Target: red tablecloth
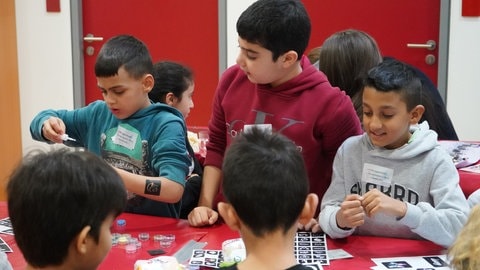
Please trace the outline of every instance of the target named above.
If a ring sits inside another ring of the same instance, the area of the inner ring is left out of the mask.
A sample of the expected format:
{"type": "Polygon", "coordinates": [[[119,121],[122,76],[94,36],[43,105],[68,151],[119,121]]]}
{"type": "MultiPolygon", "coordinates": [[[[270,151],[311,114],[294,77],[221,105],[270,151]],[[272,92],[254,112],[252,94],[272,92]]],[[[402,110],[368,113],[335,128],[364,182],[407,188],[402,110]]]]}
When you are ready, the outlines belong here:
{"type": "Polygon", "coordinates": [[[478,173],[468,172],[460,170],[457,171],[459,172],[460,184],[461,188],[467,198],[470,194],[479,189],[480,189],[480,174],[478,173]]]}
{"type": "MultiPolygon", "coordinates": [[[[132,270],[136,260],[154,258],[148,254],[146,250],[159,248],[152,240],[154,234],[171,233],[175,234],[176,239],[173,245],[165,250],[167,255],[172,255],[191,239],[207,243],[206,249],[221,249],[221,243],[227,239],[239,238],[239,234],[231,230],[224,224],[215,225],[211,227],[199,228],[190,227],[186,220],[180,220],[125,213],[118,217],[126,220],[126,227],[120,233],[128,233],[135,237],[142,232],[149,232],[151,239],[147,242],[142,242],[142,248],[134,254],[126,254],[123,246],[114,246],[98,269],[105,269],[132,270]]],[[[355,257],[350,259],[332,260],[329,266],[324,266],[324,269],[348,270],[353,269],[368,269],[375,265],[370,258],[384,257],[435,255],[444,252],[443,248],[427,241],[377,237],[353,236],[346,239],[334,240],[328,238],[327,243],[328,249],[342,248],[355,257]]],[[[24,269],[26,265],[22,255],[12,236],[0,235],[12,248],[14,253],[8,253],[8,257],[14,269],[24,269]]],[[[0,218],[7,217],[7,210],[5,202],[0,202],[0,218]]],[[[112,228],[112,232],[117,232],[117,228],[112,228]]]]}

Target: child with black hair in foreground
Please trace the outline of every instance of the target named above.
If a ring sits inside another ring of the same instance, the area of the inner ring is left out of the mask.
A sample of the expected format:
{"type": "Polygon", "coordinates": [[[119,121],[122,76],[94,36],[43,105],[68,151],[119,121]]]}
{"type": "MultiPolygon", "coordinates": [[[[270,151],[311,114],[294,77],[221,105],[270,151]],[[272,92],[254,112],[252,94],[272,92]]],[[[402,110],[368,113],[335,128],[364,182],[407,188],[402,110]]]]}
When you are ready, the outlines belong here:
{"type": "Polygon", "coordinates": [[[72,151],[65,149],[28,155],[12,174],[7,186],[8,204],[8,209],[17,244],[21,251],[27,263],[27,269],[96,269],[111,248],[111,237],[110,228],[115,218],[123,211],[126,204],[126,189],[120,177],[110,165],[92,153],[81,151],[72,151]]]}
{"type": "Polygon", "coordinates": [[[436,132],[429,129],[427,121],[417,125],[425,109],[421,103],[422,85],[420,80],[409,66],[394,59],[384,61],[369,71],[363,89],[363,116],[364,134],[347,139],[338,150],[334,161],[332,182],[322,200],[319,222],[323,231],[333,238],[341,238],[354,234],[406,238],[423,238],[445,247],[450,246],[465,223],[470,209],[459,185],[459,175],[447,152],[438,144],[436,132]]]}
{"type": "Polygon", "coordinates": [[[294,253],[294,240],[297,229],[297,222],[304,224],[308,223],[313,217],[318,203],[318,195],[309,192],[308,178],[302,156],[295,144],[283,135],[254,128],[250,131],[239,134],[226,152],[222,168],[224,173],[223,186],[226,201],[218,204],[219,213],[231,228],[239,231],[246,248],[247,255],[245,260],[226,269],[254,269],[258,270],[267,269],[287,269],[292,270],[311,269],[297,263],[294,253]]]}

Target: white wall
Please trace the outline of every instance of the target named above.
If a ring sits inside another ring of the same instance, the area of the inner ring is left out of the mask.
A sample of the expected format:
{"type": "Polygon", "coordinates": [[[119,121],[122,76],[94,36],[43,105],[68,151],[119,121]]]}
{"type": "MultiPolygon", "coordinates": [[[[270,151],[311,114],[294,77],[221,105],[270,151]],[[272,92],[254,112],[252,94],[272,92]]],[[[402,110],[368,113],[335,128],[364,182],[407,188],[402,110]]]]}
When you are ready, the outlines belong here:
{"type": "Polygon", "coordinates": [[[480,141],[480,122],[477,117],[480,116],[480,17],[461,17],[461,1],[452,1],[451,6],[450,35],[449,58],[447,92],[447,109],[461,140],[471,140],[480,141]]]}
{"type": "Polygon", "coordinates": [[[47,13],[45,1],[15,0],[18,55],[20,98],[22,141],[24,154],[34,148],[40,147],[45,148],[47,144],[35,142],[31,139],[29,129],[30,121],[40,111],[47,108],[68,109],[73,109],[73,90],[71,46],[70,4],[69,0],[61,0],[60,4],[61,8],[61,13],[47,13]]]}
{"type": "Polygon", "coordinates": [[[227,66],[230,66],[236,63],[236,58],[238,54],[239,50],[238,45],[238,37],[236,29],[236,22],[238,18],[245,9],[256,0],[244,0],[240,1],[226,1],[227,15],[226,21],[227,25],[227,66]]]}
{"type": "MultiPolygon", "coordinates": [[[[45,9],[45,1],[16,0],[16,16],[21,108],[21,120],[23,149],[24,153],[32,148],[46,145],[34,142],[30,137],[29,130],[30,121],[36,113],[46,108],[69,109],[73,108],[73,92],[70,26],[70,0],[61,0],[61,13],[47,13],[45,9]]],[[[480,96],[480,49],[480,18],[467,18],[461,17],[461,1],[453,0],[451,11],[450,47],[448,72],[447,107],[461,140],[480,140],[480,126],[476,117],[480,114],[480,107],[478,103],[480,96]]],[[[238,45],[235,25],[239,14],[255,0],[227,1],[227,59],[228,65],[234,64],[238,49],[238,45]]]]}

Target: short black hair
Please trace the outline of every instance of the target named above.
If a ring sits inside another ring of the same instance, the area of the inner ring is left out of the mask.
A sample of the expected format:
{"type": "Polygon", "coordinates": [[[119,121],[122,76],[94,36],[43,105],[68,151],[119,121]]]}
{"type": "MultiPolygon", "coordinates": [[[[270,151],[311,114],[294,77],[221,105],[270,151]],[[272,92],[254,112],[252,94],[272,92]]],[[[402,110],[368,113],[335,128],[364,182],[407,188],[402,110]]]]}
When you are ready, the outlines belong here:
{"type": "Polygon", "coordinates": [[[238,34],[241,38],[251,43],[257,44],[271,51],[273,56],[273,61],[277,61],[278,57],[288,51],[293,50],[298,54],[299,60],[304,53],[309,42],[311,31],[311,23],[307,12],[304,6],[300,0],[258,0],[248,7],[240,16],[237,22],[236,26],[238,34]]]}
{"type": "Polygon", "coordinates": [[[149,93],[149,97],[152,101],[157,102],[166,103],[166,95],[170,92],[181,101],[182,95],[189,87],[193,82],[193,73],[190,68],[186,66],[176,62],[168,61],[162,61],[154,64],[153,68],[154,86],[149,93]]]}
{"type": "Polygon", "coordinates": [[[7,186],[8,202],[8,209],[16,241],[27,262],[34,267],[43,267],[51,265],[60,265],[67,257],[70,244],[85,226],[92,226],[89,235],[98,243],[101,225],[109,215],[118,216],[124,209],[127,196],[125,187],[120,177],[113,168],[100,158],[89,152],[63,148],[49,152],[37,151],[29,153],[11,175],[7,186]]]}
{"type": "Polygon", "coordinates": [[[393,91],[399,93],[406,104],[408,112],[416,106],[422,104],[422,84],[420,79],[416,75],[413,69],[407,64],[395,59],[387,59],[376,66],[369,70],[368,74],[364,82],[364,87],[371,87],[382,92],[389,92],[393,91]]]}
{"type": "Polygon", "coordinates": [[[129,35],[119,35],[108,40],[101,48],[97,57],[95,65],[95,73],[96,77],[110,77],[118,74],[118,70],[122,67],[126,70],[131,77],[138,79],[142,77],[143,75],[152,73],[153,64],[147,47],[141,40],[129,35]]]}
{"type": "Polygon", "coordinates": [[[281,229],[285,234],[295,224],[303,208],[308,194],[309,184],[302,154],[292,141],[279,133],[273,133],[255,128],[246,132],[240,133],[227,150],[223,163],[223,192],[227,200],[236,211],[239,217],[252,231],[256,236],[261,237],[267,233],[281,229]]]}

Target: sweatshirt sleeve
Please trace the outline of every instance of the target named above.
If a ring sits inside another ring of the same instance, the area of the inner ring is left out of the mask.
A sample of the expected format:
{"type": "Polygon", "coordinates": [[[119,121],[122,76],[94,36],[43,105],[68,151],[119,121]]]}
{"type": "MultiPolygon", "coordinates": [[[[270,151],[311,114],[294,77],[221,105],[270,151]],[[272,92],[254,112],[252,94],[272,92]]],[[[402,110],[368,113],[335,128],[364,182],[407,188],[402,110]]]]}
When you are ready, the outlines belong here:
{"type": "Polygon", "coordinates": [[[172,114],[165,114],[165,118],[156,124],[157,128],[155,131],[156,137],[151,149],[152,153],[152,166],[158,175],[185,186],[185,181],[191,161],[189,157],[185,137],[187,132],[182,119],[172,114]]]}
{"type": "Polygon", "coordinates": [[[347,184],[345,180],[343,171],[344,161],[343,157],[344,143],[339,149],[335,157],[333,164],[333,171],[331,184],[324,195],[321,204],[321,209],[319,217],[319,223],[323,231],[332,238],[343,238],[353,234],[354,228],[347,230],[337,227],[336,215],[340,208],[340,205],[343,201],[349,191],[347,189],[347,184]]]}
{"type": "Polygon", "coordinates": [[[409,227],[412,231],[424,238],[444,247],[449,247],[454,241],[457,235],[464,225],[468,217],[469,209],[468,204],[462,191],[459,185],[459,179],[458,172],[449,159],[442,159],[435,171],[430,189],[430,195],[433,201],[433,205],[427,202],[421,202],[416,205],[407,203],[407,210],[406,214],[399,222],[409,227]]]}
{"type": "Polygon", "coordinates": [[[39,141],[45,142],[49,142],[48,140],[43,137],[42,132],[43,123],[48,119],[53,116],[59,117],[55,110],[44,110],[37,114],[31,122],[30,125],[30,132],[32,139],[39,141]]]}
{"type": "Polygon", "coordinates": [[[322,116],[319,121],[323,122],[321,126],[327,127],[323,131],[323,142],[326,153],[332,161],[337,151],[337,150],[344,141],[350,137],[362,134],[363,133],[360,122],[350,98],[342,91],[341,95],[336,95],[336,98],[330,102],[327,110],[329,113],[322,116]]]}
{"type": "Polygon", "coordinates": [[[103,101],[96,101],[89,104],[88,106],[73,110],[56,110],[50,109],[44,110],[37,114],[31,122],[30,127],[30,132],[33,140],[51,143],[42,136],[42,131],[43,123],[51,117],[58,117],[64,122],[66,129],[66,133],[71,137],[76,139],[76,143],[71,143],[68,145],[87,147],[87,142],[85,141],[85,137],[89,129],[88,121],[94,119],[105,119],[104,111],[100,108],[104,106],[103,101]]]}

